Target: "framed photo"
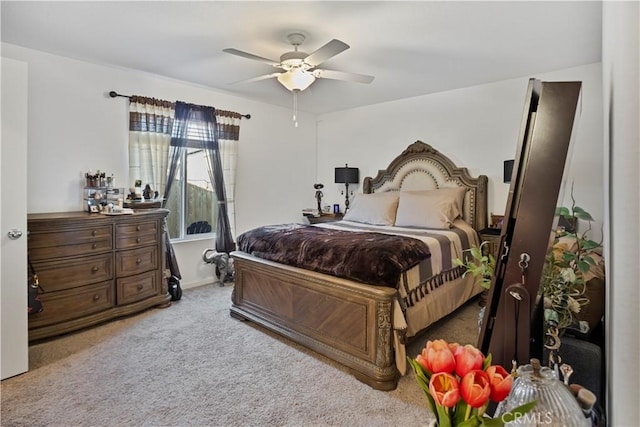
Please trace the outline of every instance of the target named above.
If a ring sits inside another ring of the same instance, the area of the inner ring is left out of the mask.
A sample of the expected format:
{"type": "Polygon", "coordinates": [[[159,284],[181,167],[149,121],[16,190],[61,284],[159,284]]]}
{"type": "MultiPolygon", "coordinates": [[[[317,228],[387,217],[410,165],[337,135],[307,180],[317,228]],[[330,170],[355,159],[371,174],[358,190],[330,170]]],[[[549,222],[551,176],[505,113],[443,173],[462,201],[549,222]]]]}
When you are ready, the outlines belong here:
{"type": "Polygon", "coordinates": [[[99,210],[97,205],[90,205],[89,208],[90,208],[90,212],[93,213],[99,213],[99,210]]]}

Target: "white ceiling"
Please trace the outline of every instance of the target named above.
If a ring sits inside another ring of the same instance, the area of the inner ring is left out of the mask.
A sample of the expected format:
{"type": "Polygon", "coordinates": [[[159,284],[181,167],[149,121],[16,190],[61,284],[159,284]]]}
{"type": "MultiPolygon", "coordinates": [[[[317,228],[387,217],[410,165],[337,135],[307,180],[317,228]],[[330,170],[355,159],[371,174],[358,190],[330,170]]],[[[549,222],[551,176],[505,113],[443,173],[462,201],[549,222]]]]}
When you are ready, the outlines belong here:
{"type": "Polygon", "coordinates": [[[299,110],[318,114],[519,77],[527,77],[537,74],[601,61],[601,27],[602,3],[594,1],[544,2],[425,1],[337,2],[317,1],[277,2],[215,1],[67,2],[1,1],[1,37],[4,42],[101,64],[140,70],[213,88],[243,97],[287,107],[292,105],[292,95],[274,79],[233,85],[229,83],[277,71],[269,65],[224,53],[222,49],[230,47],[275,60],[291,48],[285,36],[292,32],[301,32],[308,37],[300,49],[311,53],[335,37],[352,47],[327,61],[319,67],[376,76],[370,85],[320,79],[299,96],[299,110]]]}

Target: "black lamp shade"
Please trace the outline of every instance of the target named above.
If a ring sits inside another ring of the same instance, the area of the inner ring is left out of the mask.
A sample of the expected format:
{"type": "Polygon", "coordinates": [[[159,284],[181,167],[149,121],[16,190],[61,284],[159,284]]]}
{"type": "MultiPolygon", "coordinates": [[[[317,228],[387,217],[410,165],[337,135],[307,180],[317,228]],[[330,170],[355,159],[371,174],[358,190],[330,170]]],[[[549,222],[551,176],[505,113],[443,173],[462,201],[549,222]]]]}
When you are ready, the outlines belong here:
{"type": "Polygon", "coordinates": [[[514,164],[514,160],[505,160],[504,163],[503,179],[504,183],[508,183],[511,182],[512,173],[514,164]]]}
{"type": "Polygon", "coordinates": [[[348,167],[346,164],[344,167],[335,168],[335,183],[345,183],[343,184],[358,183],[359,181],[359,168],[348,167]]]}

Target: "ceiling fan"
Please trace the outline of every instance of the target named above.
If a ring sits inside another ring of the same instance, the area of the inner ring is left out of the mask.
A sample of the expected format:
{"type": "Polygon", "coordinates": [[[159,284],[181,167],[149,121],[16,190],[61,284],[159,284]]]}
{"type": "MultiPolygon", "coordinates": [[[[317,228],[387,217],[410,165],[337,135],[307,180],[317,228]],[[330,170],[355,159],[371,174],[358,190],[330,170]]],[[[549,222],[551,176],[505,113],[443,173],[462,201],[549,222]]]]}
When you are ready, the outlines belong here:
{"type": "Polygon", "coordinates": [[[293,46],[295,50],[282,54],[279,61],[272,60],[232,48],[223,49],[224,52],[265,63],[283,71],[264,75],[240,81],[234,83],[245,83],[263,80],[275,77],[287,89],[295,93],[305,90],[318,78],[322,78],[369,84],[375,77],[367,75],[317,68],[320,64],[346,50],[350,46],[340,40],[334,39],[310,54],[298,50],[299,46],[303,43],[306,37],[300,33],[292,33],[286,37],[293,46]]]}

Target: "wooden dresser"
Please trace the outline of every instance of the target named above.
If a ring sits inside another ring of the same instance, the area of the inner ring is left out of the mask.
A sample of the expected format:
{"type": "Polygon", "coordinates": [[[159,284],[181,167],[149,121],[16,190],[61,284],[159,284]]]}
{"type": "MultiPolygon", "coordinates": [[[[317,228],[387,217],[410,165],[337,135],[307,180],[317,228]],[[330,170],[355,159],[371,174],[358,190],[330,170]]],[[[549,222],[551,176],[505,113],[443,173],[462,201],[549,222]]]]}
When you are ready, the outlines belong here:
{"type": "Polygon", "coordinates": [[[29,341],[46,338],[80,329],[121,316],[132,314],[154,306],[170,306],[170,299],[164,274],[165,254],[163,231],[165,219],[169,211],[164,209],[151,209],[125,215],[90,214],[86,212],[42,213],[28,215],[28,248],[30,258],[44,291],[41,296],[44,312],[29,316],[29,341]]]}

